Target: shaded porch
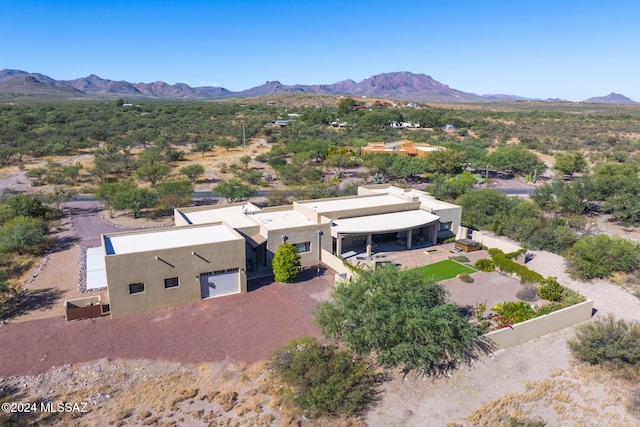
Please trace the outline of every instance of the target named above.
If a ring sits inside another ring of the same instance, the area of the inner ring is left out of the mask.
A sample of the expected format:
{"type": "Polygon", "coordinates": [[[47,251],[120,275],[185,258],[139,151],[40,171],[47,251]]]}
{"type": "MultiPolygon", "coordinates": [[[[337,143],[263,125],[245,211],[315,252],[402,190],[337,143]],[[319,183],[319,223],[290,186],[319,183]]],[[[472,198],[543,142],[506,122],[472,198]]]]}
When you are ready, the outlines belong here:
{"type": "Polygon", "coordinates": [[[386,251],[408,250],[414,248],[426,247],[435,245],[437,241],[437,227],[439,223],[439,217],[422,210],[415,210],[343,219],[338,218],[334,220],[331,232],[333,240],[333,254],[345,258],[364,252],[366,258],[378,253],[384,245],[386,251]]]}

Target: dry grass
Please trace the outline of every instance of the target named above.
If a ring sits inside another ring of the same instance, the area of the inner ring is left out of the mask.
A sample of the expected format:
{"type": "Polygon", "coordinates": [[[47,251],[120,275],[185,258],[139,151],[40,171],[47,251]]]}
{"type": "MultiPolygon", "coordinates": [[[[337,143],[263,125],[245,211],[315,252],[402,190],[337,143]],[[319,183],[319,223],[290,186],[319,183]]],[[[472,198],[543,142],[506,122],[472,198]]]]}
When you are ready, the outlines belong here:
{"type": "Polygon", "coordinates": [[[576,363],[569,371],[556,370],[545,380],[529,381],[524,384],[524,391],[506,395],[492,401],[470,414],[466,419],[472,426],[502,426],[531,424],[536,425],[628,426],[637,425],[639,419],[633,418],[639,414],[632,409],[640,407],[640,391],[635,396],[632,392],[629,398],[624,398],[635,383],[615,376],[598,367],[576,363]]]}
{"type": "MultiPolygon", "coordinates": [[[[64,402],[88,402],[87,413],[77,414],[61,413],[39,414],[34,418],[10,418],[5,414],[0,414],[0,424],[22,425],[26,424],[69,427],[102,426],[139,426],[200,425],[250,427],[265,427],[273,425],[292,426],[307,424],[294,410],[283,406],[280,397],[280,387],[272,382],[262,364],[246,365],[235,365],[223,363],[205,363],[193,366],[164,362],[132,361],[115,361],[104,359],[87,365],[59,367],[39,376],[3,379],[3,388],[14,384],[21,393],[7,396],[8,400],[64,402]]],[[[317,420],[317,425],[329,425],[339,427],[360,427],[365,425],[358,418],[338,418],[317,420]]]]}

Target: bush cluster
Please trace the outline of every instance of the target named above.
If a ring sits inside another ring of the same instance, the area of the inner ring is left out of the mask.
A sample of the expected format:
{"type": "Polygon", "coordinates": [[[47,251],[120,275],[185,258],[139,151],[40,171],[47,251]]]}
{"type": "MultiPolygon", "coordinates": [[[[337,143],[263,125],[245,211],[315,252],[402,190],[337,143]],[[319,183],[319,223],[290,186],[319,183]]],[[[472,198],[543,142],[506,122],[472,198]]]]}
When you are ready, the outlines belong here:
{"type": "Polygon", "coordinates": [[[495,270],[495,265],[493,261],[489,259],[483,258],[484,259],[480,259],[475,262],[474,267],[479,270],[485,272],[491,272],[495,270]]]}
{"type": "Polygon", "coordinates": [[[306,416],[313,417],[357,414],[366,408],[374,394],[374,371],[362,360],[353,360],[353,355],[345,350],[338,350],[332,346],[324,346],[311,337],[294,338],[269,360],[268,366],[277,380],[288,386],[282,389],[287,403],[300,409],[306,416]]]}
{"type": "Polygon", "coordinates": [[[543,276],[512,260],[514,258],[520,254],[520,252],[516,252],[509,254],[505,254],[501,251],[497,249],[491,249],[490,253],[492,256],[492,260],[496,268],[505,273],[517,275],[522,283],[539,283],[544,279],[543,276]]]}
{"type": "Polygon", "coordinates": [[[582,361],[615,369],[631,368],[640,372],[640,322],[626,322],[622,320],[616,320],[610,315],[603,319],[578,326],[575,338],[568,342],[569,348],[576,357],[582,361]]]}

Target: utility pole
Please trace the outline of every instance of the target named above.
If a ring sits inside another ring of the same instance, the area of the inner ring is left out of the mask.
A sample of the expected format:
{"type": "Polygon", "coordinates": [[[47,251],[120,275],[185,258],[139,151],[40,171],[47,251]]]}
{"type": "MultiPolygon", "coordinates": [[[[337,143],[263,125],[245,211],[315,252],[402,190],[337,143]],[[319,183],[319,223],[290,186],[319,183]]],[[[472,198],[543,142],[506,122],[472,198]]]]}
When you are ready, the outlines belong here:
{"type": "Polygon", "coordinates": [[[243,148],[247,149],[246,148],[246,140],[245,127],[244,123],[242,123],[243,137],[243,148]]]}

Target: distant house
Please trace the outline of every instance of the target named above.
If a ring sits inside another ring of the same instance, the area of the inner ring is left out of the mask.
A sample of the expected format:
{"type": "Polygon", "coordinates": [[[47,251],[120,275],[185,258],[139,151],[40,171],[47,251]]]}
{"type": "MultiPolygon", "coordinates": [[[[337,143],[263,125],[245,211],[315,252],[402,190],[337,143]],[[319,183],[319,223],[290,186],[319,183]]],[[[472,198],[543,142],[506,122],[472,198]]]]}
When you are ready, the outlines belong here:
{"type": "Polygon", "coordinates": [[[393,121],[395,122],[391,122],[390,127],[399,129],[406,128],[420,128],[420,124],[419,123],[407,122],[397,122],[393,121]]]}
{"type": "Polygon", "coordinates": [[[366,146],[361,148],[361,153],[386,153],[407,156],[425,157],[428,153],[445,149],[444,148],[423,143],[417,143],[407,140],[398,141],[389,143],[375,142],[370,143],[366,146]]]}
{"type": "Polygon", "coordinates": [[[457,130],[457,127],[453,125],[449,124],[442,126],[439,128],[446,131],[453,131],[457,130]]]}
{"type": "Polygon", "coordinates": [[[265,127],[278,127],[282,128],[287,126],[288,125],[290,121],[288,120],[272,120],[272,121],[266,124],[265,127]]]}

